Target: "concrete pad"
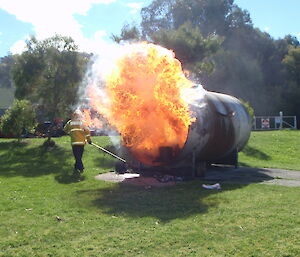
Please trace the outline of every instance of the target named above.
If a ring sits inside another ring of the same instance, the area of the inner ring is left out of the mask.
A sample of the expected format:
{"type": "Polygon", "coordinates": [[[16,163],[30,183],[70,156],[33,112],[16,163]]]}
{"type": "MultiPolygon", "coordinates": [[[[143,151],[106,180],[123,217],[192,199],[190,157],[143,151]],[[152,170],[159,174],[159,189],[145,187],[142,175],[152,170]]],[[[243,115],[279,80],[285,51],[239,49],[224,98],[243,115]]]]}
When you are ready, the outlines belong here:
{"type": "Polygon", "coordinates": [[[110,172],[108,173],[100,174],[95,177],[98,180],[100,180],[112,182],[122,182],[127,179],[133,178],[137,178],[140,177],[140,174],[135,173],[131,173],[119,174],[114,172],[110,172]]]}
{"type": "MultiPolygon", "coordinates": [[[[204,177],[200,178],[203,181],[207,181],[215,183],[237,183],[242,184],[259,183],[271,185],[276,185],[294,187],[300,187],[300,171],[285,170],[279,169],[256,168],[244,167],[235,168],[230,166],[213,166],[207,170],[204,177]]],[[[173,180],[165,182],[162,182],[152,176],[143,176],[137,173],[132,173],[118,174],[114,172],[108,172],[110,173],[101,174],[95,177],[97,179],[112,182],[116,182],[133,185],[144,186],[145,188],[154,186],[156,187],[171,186],[176,184],[176,181],[173,180]]]]}
{"type": "Polygon", "coordinates": [[[96,176],[95,179],[100,180],[111,182],[115,182],[133,185],[142,186],[146,187],[147,188],[154,187],[158,187],[171,186],[176,184],[176,182],[174,181],[163,182],[159,182],[156,178],[147,176],[142,176],[139,174],[135,173],[131,173],[119,174],[114,172],[111,172],[102,174],[96,176]]]}
{"type": "Polygon", "coordinates": [[[213,166],[211,169],[207,170],[204,180],[211,181],[223,182],[228,183],[241,183],[245,184],[254,183],[259,183],[271,185],[277,185],[293,187],[300,187],[300,171],[278,169],[260,168],[240,167],[236,169],[232,167],[213,166]]]}

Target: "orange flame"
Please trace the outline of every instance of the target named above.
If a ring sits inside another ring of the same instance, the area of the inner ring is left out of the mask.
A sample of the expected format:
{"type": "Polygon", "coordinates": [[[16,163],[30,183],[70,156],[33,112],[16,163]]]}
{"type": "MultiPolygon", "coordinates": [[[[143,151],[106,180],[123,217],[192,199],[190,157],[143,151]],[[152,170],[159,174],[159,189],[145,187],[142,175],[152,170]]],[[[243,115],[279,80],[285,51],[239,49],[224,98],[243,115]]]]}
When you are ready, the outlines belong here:
{"type": "Polygon", "coordinates": [[[193,122],[188,104],[183,98],[183,90],[192,87],[192,82],[188,80],[185,76],[180,63],[174,56],[173,52],[159,46],[147,43],[141,43],[135,45],[118,59],[114,68],[104,78],[106,95],[109,99],[109,103],[104,103],[103,98],[97,97],[95,86],[90,86],[88,92],[91,102],[92,107],[100,113],[118,130],[122,137],[122,142],[130,151],[136,159],[145,164],[154,166],[167,163],[164,156],[165,154],[169,160],[177,156],[185,143],[187,138],[189,125],[193,122]]]}
{"type": "Polygon", "coordinates": [[[103,126],[102,121],[100,120],[96,117],[92,117],[91,111],[87,109],[84,109],[82,113],[82,119],[84,124],[90,128],[102,128],[103,126]]]}

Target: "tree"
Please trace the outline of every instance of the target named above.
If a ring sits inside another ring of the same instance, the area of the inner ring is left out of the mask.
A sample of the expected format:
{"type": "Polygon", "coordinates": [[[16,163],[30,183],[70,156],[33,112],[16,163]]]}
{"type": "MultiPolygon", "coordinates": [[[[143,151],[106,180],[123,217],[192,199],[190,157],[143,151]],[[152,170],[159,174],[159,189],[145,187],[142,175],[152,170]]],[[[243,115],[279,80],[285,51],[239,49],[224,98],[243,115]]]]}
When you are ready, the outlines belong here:
{"type": "Polygon", "coordinates": [[[12,88],[13,86],[11,75],[11,69],[14,63],[14,57],[11,55],[10,55],[0,58],[0,88],[3,87],[8,88],[12,88]]]}
{"type": "Polygon", "coordinates": [[[227,50],[226,46],[237,45],[239,41],[231,42],[230,35],[236,35],[238,31],[247,36],[248,30],[253,29],[249,13],[240,9],[237,5],[235,5],[233,0],[155,0],[148,6],[141,10],[142,19],[141,26],[143,38],[150,40],[163,45],[174,50],[176,55],[183,63],[184,67],[195,73],[195,77],[201,81],[209,84],[209,76],[213,71],[217,64],[215,56],[218,50],[227,50]]]}
{"type": "Polygon", "coordinates": [[[287,74],[287,79],[286,86],[283,92],[283,99],[284,99],[286,103],[285,108],[286,106],[286,110],[282,110],[285,112],[290,114],[291,115],[297,115],[298,122],[298,126],[300,126],[300,107],[299,109],[300,103],[300,47],[293,48],[296,46],[292,45],[290,45],[288,53],[284,58],[282,62],[285,66],[287,74]]]}
{"type": "Polygon", "coordinates": [[[215,35],[211,35],[205,38],[203,36],[199,28],[194,26],[189,22],[187,22],[182,25],[177,28],[179,29],[167,30],[163,29],[153,34],[153,40],[157,43],[170,49],[175,50],[176,56],[183,64],[184,68],[197,74],[210,73],[212,72],[214,66],[209,57],[216,53],[219,48],[221,44],[223,39],[215,35]]]}
{"type": "Polygon", "coordinates": [[[32,106],[29,101],[25,100],[15,100],[12,105],[5,113],[1,118],[0,127],[1,130],[4,135],[13,135],[17,137],[19,142],[21,140],[21,136],[23,132],[29,132],[34,128],[36,124],[35,117],[35,113],[32,106]]]}
{"type": "Polygon", "coordinates": [[[283,62],[287,70],[289,76],[291,80],[295,81],[297,85],[299,85],[300,88],[300,47],[295,48],[291,47],[290,48],[287,55],[284,57],[283,62]]]}
{"type": "Polygon", "coordinates": [[[211,73],[213,69],[214,65],[210,58],[219,48],[223,40],[223,38],[214,34],[210,34],[204,37],[198,25],[188,18],[188,14],[184,15],[178,15],[180,10],[184,12],[180,6],[182,3],[187,11],[190,7],[185,3],[189,3],[192,1],[181,1],[159,0],[153,2],[150,6],[142,10],[143,20],[141,24],[141,32],[135,24],[131,26],[127,24],[123,27],[119,36],[113,34],[112,39],[116,42],[127,41],[146,40],[163,46],[174,51],[178,59],[182,62],[184,69],[187,69],[198,75],[205,73],[211,73]],[[182,19],[179,18],[184,16],[188,19],[182,19]],[[177,12],[174,11],[176,7],[177,12]],[[185,23],[180,24],[181,21],[185,23]]]}
{"type": "Polygon", "coordinates": [[[211,34],[225,35],[225,34],[229,27],[236,27],[241,24],[252,24],[248,11],[242,11],[238,6],[233,3],[233,0],[154,0],[149,6],[142,8],[141,12],[142,20],[141,24],[143,35],[145,39],[151,38],[152,35],[162,29],[168,30],[177,29],[184,23],[189,22],[195,27],[198,27],[204,36],[205,37],[211,34]]]}
{"type": "Polygon", "coordinates": [[[141,40],[141,35],[139,29],[136,25],[133,24],[131,25],[127,23],[122,27],[121,32],[121,33],[119,36],[115,34],[113,34],[112,33],[111,38],[114,42],[119,43],[122,41],[137,41],[141,40]]]}
{"type": "Polygon", "coordinates": [[[85,70],[88,61],[88,57],[77,53],[77,47],[72,38],[55,35],[56,36],[40,41],[33,37],[27,42],[27,49],[24,53],[17,57],[13,72],[13,78],[16,88],[15,96],[19,99],[28,99],[33,103],[38,105],[40,110],[44,116],[51,120],[56,117],[65,118],[70,113],[72,105],[76,104],[77,98],[77,92],[85,70]]]}
{"type": "Polygon", "coordinates": [[[300,42],[298,41],[297,37],[293,36],[289,34],[290,35],[286,35],[284,38],[285,42],[286,40],[288,44],[289,45],[293,47],[296,48],[300,46],[300,42]]]}

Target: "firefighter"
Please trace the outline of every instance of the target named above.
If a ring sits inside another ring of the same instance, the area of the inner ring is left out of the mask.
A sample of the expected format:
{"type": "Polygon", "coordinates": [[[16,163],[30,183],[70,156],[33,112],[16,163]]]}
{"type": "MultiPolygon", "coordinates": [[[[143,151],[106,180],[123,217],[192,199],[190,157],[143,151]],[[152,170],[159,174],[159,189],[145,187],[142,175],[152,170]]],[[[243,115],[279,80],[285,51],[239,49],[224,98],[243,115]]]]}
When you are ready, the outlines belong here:
{"type": "Polygon", "coordinates": [[[85,126],[84,125],[81,119],[82,118],[82,114],[80,110],[76,110],[72,115],[72,119],[68,121],[64,127],[64,131],[68,134],[70,135],[73,154],[75,159],[74,171],[73,175],[78,177],[84,170],[84,166],[82,160],[82,156],[84,151],[84,147],[86,143],[86,141],[90,144],[92,143],[89,129],[85,126]]]}

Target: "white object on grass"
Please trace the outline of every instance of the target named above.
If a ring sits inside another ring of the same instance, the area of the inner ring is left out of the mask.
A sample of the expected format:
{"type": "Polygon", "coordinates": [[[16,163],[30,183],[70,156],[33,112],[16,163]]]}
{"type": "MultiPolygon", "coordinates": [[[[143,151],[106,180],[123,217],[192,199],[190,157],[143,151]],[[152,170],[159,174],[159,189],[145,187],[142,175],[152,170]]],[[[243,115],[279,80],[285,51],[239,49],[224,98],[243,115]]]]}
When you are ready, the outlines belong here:
{"type": "Polygon", "coordinates": [[[203,184],[202,187],[206,189],[211,189],[220,190],[221,188],[220,184],[219,183],[215,183],[217,184],[209,185],[203,184]]]}

